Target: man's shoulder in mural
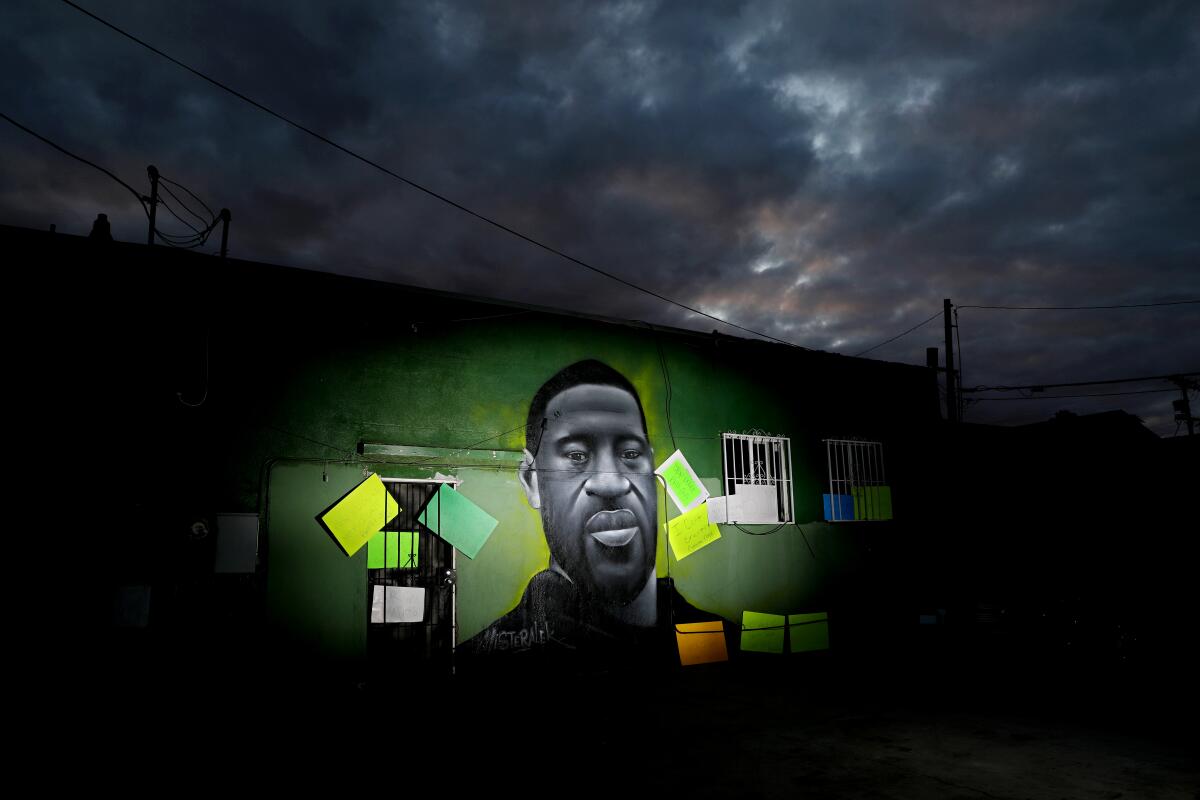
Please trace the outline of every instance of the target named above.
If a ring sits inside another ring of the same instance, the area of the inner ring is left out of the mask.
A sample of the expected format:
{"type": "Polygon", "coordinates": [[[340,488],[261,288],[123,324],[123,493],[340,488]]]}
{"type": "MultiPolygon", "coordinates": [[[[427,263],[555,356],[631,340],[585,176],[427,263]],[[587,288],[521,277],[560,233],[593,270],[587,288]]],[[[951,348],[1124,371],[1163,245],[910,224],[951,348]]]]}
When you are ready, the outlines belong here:
{"type": "Polygon", "coordinates": [[[578,599],[570,581],[560,574],[549,570],[543,570],[531,579],[519,603],[513,610],[496,620],[478,634],[459,646],[459,652],[474,655],[480,655],[501,652],[521,652],[544,648],[570,648],[578,622],[578,599]]]}
{"type": "Polygon", "coordinates": [[[573,654],[591,657],[601,653],[608,658],[630,655],[646,656],[649,651],[660,651],[664,658],[674,653],[672,623],[702,620],[720,620],[718,616],[693,607],[678,591],[670,578],[657,579],[658,610],[656,624],[651,626],[633,626],[587,614],[590,604],[581,599],[574,585],[560,573],[547,569],[532,577],[517,607],[459,646],[458,653],[473,656],[526,653],[565,656],[573,654]]]}

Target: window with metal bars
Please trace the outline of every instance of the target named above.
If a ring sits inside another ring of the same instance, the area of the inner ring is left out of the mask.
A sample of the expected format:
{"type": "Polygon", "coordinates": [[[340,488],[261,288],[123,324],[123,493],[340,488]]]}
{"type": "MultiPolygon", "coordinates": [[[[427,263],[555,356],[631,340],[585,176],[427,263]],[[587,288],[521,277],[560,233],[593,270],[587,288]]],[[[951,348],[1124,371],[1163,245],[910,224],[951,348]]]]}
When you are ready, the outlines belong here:
{"type": "Polygon", "coordinates": [[[791,523],[793,519],[792,474],[790,438],[754,433],[747,434],[722,433],[723,486],[726,497],[726,511],[729,523],[757,524],[791,523]]]}
{"type": "Polygon", "coordinates": [[[828,478],[828,491],[823,496],[824,516],[827,521],[879,521],[892,519],[892,504],[891,489],[888,483],[881,442],[849,439],[826,439],[828,478]]]}

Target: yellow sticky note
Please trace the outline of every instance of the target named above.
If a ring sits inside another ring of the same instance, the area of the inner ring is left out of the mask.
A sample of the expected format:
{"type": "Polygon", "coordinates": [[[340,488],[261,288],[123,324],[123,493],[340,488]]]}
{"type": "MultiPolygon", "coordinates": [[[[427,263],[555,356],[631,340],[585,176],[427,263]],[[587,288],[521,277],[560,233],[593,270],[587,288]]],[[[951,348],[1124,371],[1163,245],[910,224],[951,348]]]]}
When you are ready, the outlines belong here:
{"type": "Polygon", "coordinates": [[[348,556],[352,556],[400,512],[400,508],[377,474],[372,474],[322,515],[318,519],[334,537],[348,556]]]}
{"type": "Polygon", "coordinates": [[[684,666],[729,660],[721,620],[705,622],[676,624],[677,642],[681,665],[684,666]]]}
{"type": "Polygon", "coordinates": [[[673,551],[677,560],[681,560],[687,556],[721,538],[718,526],[709,522],[706,505],[702,503],[690,511],[668,521],[668,537],[673,551]]]}

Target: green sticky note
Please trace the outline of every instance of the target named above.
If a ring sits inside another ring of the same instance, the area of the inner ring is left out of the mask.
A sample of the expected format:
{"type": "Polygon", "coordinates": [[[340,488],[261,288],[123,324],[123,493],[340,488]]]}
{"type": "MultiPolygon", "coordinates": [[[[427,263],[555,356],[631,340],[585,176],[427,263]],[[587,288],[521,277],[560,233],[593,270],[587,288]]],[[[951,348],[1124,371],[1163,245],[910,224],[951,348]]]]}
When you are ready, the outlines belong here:
{"type": "Polygon", "coordinates": [[[816,613],[787,615],[790,640],[790,648],[792,653],[829,649],[828,616],[826,612],[816,613]]]}
{"type": "Polygon", "coordinates": [[[352,556],[402,510],[390,494],[377,474],[372,474],[318,518],[348,555],[352,556]]]}
{"type": "Polygon", "coordinates": [[[663,479],[668,495],[678,507],[681,513],[691,511],[696,504],[702,502],[709,494],[681,452],[677,450],[654,471],[663,479]]]}
{"type": "Polygon", "coordinates": [[[690,511],[668,521],[668,537],[676,559],[681,560],[698,550],[721,538],[718,526],[709,522],[707,505],[702,503],[690,511]]]}
{"type": "Polygon", "coordinates": [[[784,653],[784,628],[786,624],[786,617],[782,615],[769,614],[747,611],[743,611],[741,639],[741,650],[746,651],[780,653],[784,653]]]}
{"type": "Polygon", "coordinates": [[[890,486],[885,486],[872,487],[876,493],[876,505],[879,514],[878,519],[883,520],[888,520],[893,519],[891,491],[890,486]]]}
{"type": "Polygon", "coordinates": [[[860,520],[892,520],[891,493],[890,486],[855,486],[851,491],[854,507],[854,518],[860,520]]]}
{"type": "Polygon", "coordinates": [[[419,544],[420,536],[418,531],[403,531],[398,533],[398,553],[399,569],[416,569],[419,565],[419,544]]]}
{"type": "Polygon", "coordinates": [[[690,474],[682,462],[676,461],[664,471],[663,477],[685,507],[691,504],[701,494],[701,488],[692,479],[690,474]]]}
{"type": "Polygon", "coordinates": [[[368,543],[368,569],[394,568],[398,567],[398,532],[393,531],[379,532],[368,543]]]}
{"type": "Polygon", "coordinates": [[[488,539],[498,522],[481,508],[459,492],[444,483],[433,496],[419,518],[419,522],[429,528],[468,557],[473,559],[488,539]]]}
{"type": "Polygon", "coordinates": [[[418,556],[419,533],[410,531],[388,531],[379,533],[368,542],[368,569],[418,568],[418,556]]]}

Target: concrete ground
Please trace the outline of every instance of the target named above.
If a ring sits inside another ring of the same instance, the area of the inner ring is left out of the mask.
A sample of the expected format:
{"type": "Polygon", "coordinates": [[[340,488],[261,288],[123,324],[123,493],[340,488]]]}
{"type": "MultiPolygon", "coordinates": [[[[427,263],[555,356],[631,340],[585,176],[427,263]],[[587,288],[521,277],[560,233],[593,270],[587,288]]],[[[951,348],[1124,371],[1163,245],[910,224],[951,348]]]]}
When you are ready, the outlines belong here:
{"type": "Polygon", "coordinates": [[[722,677],[719,692],[709,679],[693,679],[677,688],[676,707],[691,710],[659,721],[664,740],[670,741],[653,784],[661,789],[683,783],[693,797],[895,798],[899,800],[978,798],[1049,800],[1093,798],[1143,800],[1200,798],[1200,741],[1184,724],[1159,722],[1147,709],[1123,708],[1112,717],[1078,697],[1058,698],[967,693],[936,694],[911,683],[912,691],[868,692],[855,696],[842,684],[828,694],[778,683],[773,686],[743,675],[722,677]]]}
{"type": "Polygon", "coordinates": [[[820,658],[768,657],[648,674],[539,675],[444,680],[400,673],[390,686],[334,685],[300,673],[288,687],[248,666],[194,674],[158,670],[166,678],[153,686],[140,678],[98,687],[71,719],[45,719],[59,751],[82,754],[62,779],[85,778],[90,788],[117,784],[127,791],[236,786],[282,791],[465,796],[500,795],[822,798],[917,800],[1196,800],[1200,799],[1200,739],[1194,726],[1200,706],[1188,692],[1189,676],[1160,674],[1047,672],[961,671],[953,680],[933,663],[909,666],[861,661],[854,666],[820,658]]]}
{"type": "MultiPolygon", "coordinates": [[[[544,695],[529,708],[515,691],[510,702],[489,707],[502,712],[498,718],[458,717],[469,723],[496,766],[492,775],[522,783],[539,774],[601,794],[695,798],[740,797],[929,800],[995,798],[1005,800],[1197,800],[1200,796],[1200,739],[1194,729],[1196,705],[1184,705],[1175,689],[1143,690],[1113,684],[1111,675],[1097,681],[1020,679],[1004,683],[994,674],[983,680],[950,681],[927,672],[894,674],[889,681],[870,670],[844,670],[837,663],[761,662],[693,667],[663,676],[655,683],[632,690],[619,684],[593,685],[594,700],[570,705],[544,695]]],[[[557,687],[554,694],[565,698],[590,685],[557,687]]]]}

